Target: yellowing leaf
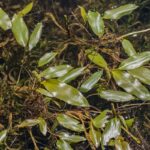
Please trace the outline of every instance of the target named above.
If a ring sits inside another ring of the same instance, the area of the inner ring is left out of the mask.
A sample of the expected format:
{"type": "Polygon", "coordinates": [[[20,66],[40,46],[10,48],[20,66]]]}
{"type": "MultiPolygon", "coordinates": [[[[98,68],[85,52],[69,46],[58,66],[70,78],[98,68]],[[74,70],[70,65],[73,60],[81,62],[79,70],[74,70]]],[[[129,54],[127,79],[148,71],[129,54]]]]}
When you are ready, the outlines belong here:
{"type": "Polygon", "coordinates": [[[42,82],[42,83],[45,87],[53,96],[54,97],[63,101],[69,104],[77,106],[85,107],[89,107],[89,104],[85,97],[76,89],[73,87],[64,83],[60,82],[59,81],[54,79],[50,79],[50,80],[42,82]]]}
{"type": "Polygon", "coordinates": [[[56,143],[58,150],[73,150],[69,143],[63,140],[57,140],[57,143],[56,143]]]}
{"type": "Polygon", "coordinates": [[[41,35],[42,31],[42,27],[43,27],[42,23],[38,23],[34,29],[30,37],[29,42],[29,50],[33,49],[37,44],[39,42],[41,35]]]}
{"type": "Polygon", "coordinates": [[[21,123],[22,124],[17,125],[18,128],[31,127],[32,127],[38,124],[40,122],[36,119],[26,119],[26,120],[21,123]]]}
{"type": "Polygon", "coordinates": [[[97,12],[88,11],[88,15],[87,16],[88,22],[93,32],[99,37],[103,36],[104,32],[104,26],[105,28],[103,20],[100,14],[97,12]]]}
{"type": "Polygon", "coordinates": [[[131,149],[129,145],[126,141],[117,139],[116,141],[115,139],[115,146],[116,150],[131,150],[131,149]]]}
{"type": "Polygon", "coordinates": [[[121,6],[117,8],[105,11],[104,16],[103,18],[106,19],[112,19],[117,20],[126,15],[128,15],[132,13],[134,9],[135,10],[138,6],[134,4],[127,4],[122,6],[121,6]]]}
{"type": "Polygon", "coordinates": [[[14,15],[12,21],[12,31],[16,40],[18,43],[20,45],[24,47],[26,47],[26,46],[28,42],[29,34],[28,29],[23,19],[23,18],[18,15],[14,15]]]}
{"type": "Polygon", "coordinates": [[[85,8],[81,6],[79,6],[81,15],[85,23],[86,23],[87,19],[87,14],[85,8]]]}
{"type": "Polygon", "coordinates": [[[5,11],[1,8],[0,9],[0,27],[4,30],[6,31],[7,30],[11,28],[12,26],[11,21],[9,17],[5,11]]]}

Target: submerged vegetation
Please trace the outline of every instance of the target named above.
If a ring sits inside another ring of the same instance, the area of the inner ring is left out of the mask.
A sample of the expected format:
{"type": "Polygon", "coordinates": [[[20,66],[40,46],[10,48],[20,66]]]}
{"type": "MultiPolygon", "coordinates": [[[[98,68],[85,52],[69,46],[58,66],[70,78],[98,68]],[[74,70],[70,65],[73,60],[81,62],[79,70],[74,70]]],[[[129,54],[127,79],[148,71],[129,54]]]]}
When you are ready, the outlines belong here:
{"type": "Polygon", "coordinates": [[[147,150],[150,148],[149,144],[150,132],[150,106],[150,68],[149,64],[150,60],[150,21],[150,4],[149,0],[136,0],[132,2],[127,0],[119,1],[120,0],[106,2],[102,0],[66,1],[36,1],[31,2],[26,0],[21,2],[8,0],[5,2],[0,2],[0,30],[1,34],[0,43],[1,50],[0,63],[0,150],[56,150],[88,150],[104,149],[128,150],[132,149],[139,150],[147,150]]]}

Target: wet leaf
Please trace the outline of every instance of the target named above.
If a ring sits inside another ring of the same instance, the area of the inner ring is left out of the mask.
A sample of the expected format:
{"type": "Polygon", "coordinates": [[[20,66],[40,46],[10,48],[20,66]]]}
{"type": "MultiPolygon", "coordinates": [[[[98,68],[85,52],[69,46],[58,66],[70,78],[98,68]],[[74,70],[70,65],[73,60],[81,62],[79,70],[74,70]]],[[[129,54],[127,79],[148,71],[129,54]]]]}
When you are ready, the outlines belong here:
{"type": "Polygon", "coordinates": [[[97,116],[92,120],[93,124],[96,128],[101,128],[105,127],[105,126],[108,121],[109,116],[106,114],[111,111],[107,110],[105,110],[103,111],[97,116]]]}
{"type": "Polygon", "coordinates": [[[67,141],[61,140],[57,140],[57,143],[56,143],[58,150],[73,150],[69,143],[65,142],[67,141]]]}
{"type": "Polygon", "coordinates": [[[47,64],[53,59],[54,59],[57,54],[56,52],[49,52],[51,53],[47,53],[43,55],[40,59],[38,63],[38,67],[40,67],[47,64]]]}
{"type": "Polygon", "coordinates": [[[105,129],[102,136],[102,143],[103,145],[107,145],[110,140],[110,139],[115,138],[120,135],[121,131],[121,127],[120,120],[116,118],[114,118],[110,120],[105,129]]]}
{"type": "Polygon", "coordinates": [[[12,31],[16,40],[18,43],[20,45],[24,47],[26,47],[26,46],[28,42],[29,34],[28,29],[23,19],[23,18],[18,15],[14,15],[12,21],[12,31]]]}
{"type": "Polygon", "coordinates": [[[85,107],[89,107],[89,104],[85,97],[75,88],[71,86],[54,79],[53,79],[46,81],[42,82],[42,83],[45,87],[53,96],[54,97],[63,101],[69,104],[77,106],[85,107]]]}
{"type": "Polygon", "coordinates": [[[93,88],[100,79],[103,73],[102,71],[97,71],[99,72],[96,72],[89,77],[85,82],[83,82],[80,88],[80,91],[83,92],[87,92],[93,88]]]}
{"type": "Polygon", "coordinates": [[[101,132],[97,130],[95,130],[92,124],[90,125],[89,136],[93,143],[96,148],[98,148],[100,146],[101,136],[101,132]]]}
{"type": "Polygon", "coordinates": [[[88,22],[93,32],[99,37],[103,36],[104,32],[104,26],[105,28],[103,20],[101,16],[98,12],[88,11],[88,15],[87,16],[88,22]]]}
{"type": "Polygon", "coordinates": [[[60,124],[64,127],[73,131],[80,132],[84,131],[84,128],[82,124],[77,120],[67,115],[63,114],[59,114],[57,117],[57,119],[59,123],[60,124]]]}
{"type": "Polygon", "coordinates": [[[60,78],[59,77],[59,81],[66,83],[68,83],[75,79],[82,74],[85,69],[85,67],[79,67],[81,68],[77,68],[72,70],[60,78]]]}
{"type": "Polygon", "coordinates": [[[6,137],[7,135],[7,130],[2,130],[4,131],[0,131],[0,143],[2,143],[6,137]]]}
{"type": "Polygon", "coordinates": [[[58,77],[62,77],[63,76],[71,70],[73,68],[69,65],[58,65],[60,66],[50,67],[46,69],[42,72],[40,73],[40,77],[44,77],[46,79],[54,78],[58,77]]]}
{"type": "Polygon", "coordinates": [[[26,120],[21,123],[22,124],[17,125],[18,128],[31,127],[32,127],[38,124],[40,122],[36,119],[26,119],[26,120]]]}
{"type": "Polygon", "coordinates": [[[80,13],[85,23],[87,22],[87,14],[85,8],[81,6],[79,6],[80,10],[80,13]]]}
{"type": "Polygon", "coordinates": [[[133,77],[138,79],[145,84],[150,85],[150,69],[144,67],[141,67],[131,70],[128,71],[133,77]]]}
{"type": "Polygon", "coordinates": [[[150,100],[150,94],[147,88],[142,85],[138,80],[132,77],[129,73],[122,71],[118,70],[114,70],[113,72],[112,70],[113,77],[118,85],[119,86],[125,90],[127,92],[131,94],[136,96],[137,97],[142,100],[150,100]]]}
{"type": "Polygon", "coordinates": [[[138,9],[138,6],[134,4],[128,4],[121,6],[117,8],[105,11],[104,16],[103,18],[106,19],[112,19],[117,20],[126,15],[128,15],[132,13],[134,9],[135,10],[137,7],[138,9]]]}
{"type": "Polygon", "coordinates": [[[107,62],[105,60],[100,54],[95,51],[90,51],[92,52],[87,51],[88,58],[92,61],[90,62],[92,62],[100,67],[105,68],[105,70],[108,66],[107,67],[107,62]]]}
{"type": "Polygon", "coordinates": [[[124,50],[128,56],[132,56],[136,55],[136,52],[132,44],[129,40],[124,39],[122,42],[122,47],[123,45],[124,50]]]}
{"type": "Polygon", "coordinates": [[[39,117],[38,120],[39,127],[42,134],[45,136],[47,132],[47,124],[45,120],[43,118],[39,117]]]}
{"type": "Polygon", "coordinates": [[[140,53],[128,58],[129,59],[125,59],[124,61],[122,61],[119,67],[120,70],[130,70],[135,69],[144,65],[150,61],[150,52],[148,51],[140,53]]]}
{"type": "Polygon", "coordinates": [[[39,42],[41,35],[42,31],[42,27],[43,27],[42,23],[38,23],[34,29],[30,37],[29,42],[29,50],[33,49],[37,44],[39,42]]]}
{"type": "Polygon", "coordinates": [[[62,132],[57,135],[61,138],[61,139],[66,141],[70,143],[76,143],[81,142],[86,140],[86,138],[82,136],[74,135],[75,134],[71,135],[70,134],[65,132],[62,132]]]}
{"type": "Polygon", "coordinates": [[[33,7],[33,2],[30,3],[26,6],[24,6],[26,7],[17,14],[20,15],[22,17],[29,13],[32,9],[33,7]]]}
{"type": "Polygon", "coordinates": [[[0,26],[3,30],[7,31],[6,30],[10,29],[12,25],[11,22],[11,21],[7,13],[1,8],[0,9],[0,26]]]}
{"type": "Polygon", "coordinates": [[[131,150],[131,149],[128,142],[124,141],[125,140],[121,140],[117,139],[119,140],[115,140],[115,149],[118,150],[131,150]]]}
{"type": "Polygon", "coordinates": [[[136,98],[130,94],[126,93],[127,92],[117,91],[110,90],[106,90],[104,91],[100,91],[99,93],[102,98],[108,100],[108,101],[119,102],[123,102],[130,101],[136,98]]]}

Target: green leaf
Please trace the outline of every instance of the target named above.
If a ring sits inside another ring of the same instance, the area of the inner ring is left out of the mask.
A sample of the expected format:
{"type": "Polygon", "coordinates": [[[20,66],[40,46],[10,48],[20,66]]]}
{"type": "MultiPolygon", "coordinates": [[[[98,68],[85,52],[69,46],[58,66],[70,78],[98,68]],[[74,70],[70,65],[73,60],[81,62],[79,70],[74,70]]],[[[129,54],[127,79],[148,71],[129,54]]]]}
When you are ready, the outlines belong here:
{"type": "Polygon", "coordinates": [[[38,63],[38,67],[40,67],[47,64],[48,63],[53,59],[54,59],[57,54],[56,52],[49,52],[51,53],[47,53],[43,55],[40,59],[38,63]]]}
{"type": "Polygon", "coordinates": [[[135,10],[137,7],[138,9],[138,6],[134,4],[128,4],[121,6],[117,8],[105,11],[104,16],[103,18],[106,19],[112,19],[117,20],[126,15],[128,15],[132,13],[134,9],[135,10]]]}
{"type": "Polygon", "coordinates": [[[150,85],[150,69],[144,67],[141,67],[131,70],[128,71],[133,77],[138,79],[145,84],[150,85]]]}
{"type": "Polygon", "coordinates": [[[54,79],[50,79],[50,80],[42,82],[42,83],[45,87],[53,96],[54,97],[63,101],[69,104],[77,106],[85,107],[89,107],[89,104],[85,97],[75,88],[71,86],[54,79]]]}
{"type": "Polygon", "coordinates": [[[93,124],[96,128],[101,128],[105,127],[105,126],[108,121],[109,116],[106,114],[111,111],[107,110],[105,110],[103,111],[97,116],[92,120],[93,124]]]}
{"type": "Polygon", "coordinates": [[[43,27],[42,23],[38,23],[34,29],[30,37],[29,42],[29,50],[33,49],[37,44],[39,42],[41,35],[42,31],[42,27],[43,27]]]}
{"type": "Polygon", "coordinates": [[[12,26],[11,21],[9,17],[5,11],[1,8],[0,9],[0,27],[4,30],[6,31],[7,30],[11,28],[12,26]]]}
{"type": "Polygon", "coordinates": [[[101,13],[96,12],[88,11],[88,15],[87,16],[88,22],[93,32],[99,37],[103,36],[104,32],[104,26],[105,28],[103,20],[100,14],[101,13]]]}
{"type": "Polygon", "coordinates": [[[122,71],[118,70],[114,70],[113,72],[112,70],[113,77],[119,87],[123,88],[125,91],[131,94],[136,96],[137,97],[142,100],[150,100],[150,94],[148,90],[149,89],[145,89],[147,88],[145,87],[136,79],[132,77],[129,73],[122,71]]]}
{"type": "Polygon", "coordinates": [[[47,96],[48,97],[53,97],[53,95],[48,91],[42,88],[38,88],[36,91],[43,95],[47,96]]]}
{"type": "Polygon", "coordinates": [[[77,120],[67,115],[63,114],[59,114],[57,117],[57,119],[59,123],[60,124],[64,127],[73,131],[80,132],[84,131],[84,128],[82,124],[77,120]]]}
{"type": "Polygon", "coordinates": [[[131,150],[130,146],[129,146],[128,142],[125,142],[127,141],[117,139],[116,141],[115,139],[115,149],[118,150],[131,150]]]}
{"type": "Polygon", "coordinates": [[[120,70],[130,70],[135,69],[144,65],[150,61],[150,52],[148,51],[146,52],[144,52],[140,53],[128,58],[129,59],[125,59],[124,61],[122,61],[119,67],[120,70]]]}
{"type": "Polygon", "coordinates": [[[80,88],[80,91],[83,92],[87,92],[93,88],[100,79],[103,73],[103,71],[99,71],[97,72],[96,72],[90,76],[87,80],[83,82],[80,88]]]}
{"type": "Polygon", "coordinates": [[[91,122],[89,133],[89,136],[93,143],[96,148],[98,148],[100,146],[101,136],[101,132],[97,130],[95,130],[91,122]]]}
{"type": "Polygon", "coordinates": [[[57,140],[57,143],[56,143],[58,150],[73,150],[69,143],[65,142],[67,141],[61,140],[57,140]]]}
{"type": "Polygon", "coordinates": [[[135,120],[136,119],[133,118],[125,120],[126,124],[129,128],[133,126],[135,120]]]}
{"type": "Polygon", "coordinates": [[[81,6],[79,6],[80,10],[80,13],[85,23],[87,22],[87,14],[85,8],[81,6]]]}
{"type": "Polygon", "coordinates": [[[7,136],[7,132],[9,131],[5,130],[2,130],[4,131],[0,131],[0,143],[2,143],[6,137],[7,136]]]}
{"type": "Polygon", "coordinates": [[[38,124],[40,122],[36,119],[26,119],[26,120],[21,123],[22,124],[17,125],[18,129],[19,128],[32,127],[38,124]]]}
{"type": "Polygon", "coordinates": [[[47,132],[47,124],[45,120],[43,118],[39,117],[38,120],[39,124],[38,122],[40,130],[43,135],[45,136],[47,132]]]}
{"type": "Polygon", "coordinates": [[[59,81],[66,83],[68,83],[75,79],[82,74],[85,69],[85,67],[79,67],[81,68],[77,68],[72,70],[60,78],[59,77],[59,81]]]}
{"type": "Polygon", "coordinates": [[[42,72],[40,73],[40,77],[44,77],[46,79],[54,78],[58,77],[62,77],[63,76],[71,70],[73,68],[69,65],[58,65],[60,66],[50,67],[46,69],[42,72]]]}
{"type": "Polygon", "coordinates": [[[90,51],[92,52],[87,51],[87,55],[88,57],[91,61],[92,62],[100,67],[105,68],[105,69],[108,68],[107,63],[103,57],[98,53],[95,51],[90,51]]]}
{"type": "Polygon", "coordinates": [[[87,140],[86,139],[85,137],[76,135],[72,134],[74,135],[69,135],[71,134],[64,132],[62,132],[58,134],[59,138],[61,138],[61,139],[66,141],[70,143],[77,143],[83,141],[87,140]]]}
{"type": "Polygon", "coordinates": [[[102,98],[108,100],[108,101],[119,102],[123,102],[130,101],[136,98],[130,94],[126,93],[127,92],[117,91],[110,90],[106,90],[104,91],[100,91],[99,93],[102,98]]]}
{"type": "Polygon", "coordinates": [[[17,14],[20,15],[22,17],[29,13],[32,9],[33,7],[33,2],[30,3],[26,6],[24,6],[26,7],[17,14]]]}
{"type": "Polygon", "coordinates": [[[114,118],[110,120],[105,129],[102,136],[102,143],[103,145],[107,145],[110,140],[110,139],[115,138],[120,135],[121,131],[121,127],[120,120],[116,118],[114,118]]]}
{"type": "Polygon", "coordinates": [[[136,55],[136,52],[132,44],[129,40],[124,39],[122,42],[122,47],[123,45],[124,50],[128,56],[132,56],[136,55]]]}
{"type": "Polygon", "coordinates": [[[23,19],[23,18],[18,15],[14,15],[12,21],[12,31],[16,40],[18,43],[20,45],[24,47],[26,47],[26,46],[28,42],[29,34],[28,29],[23,19]]]}

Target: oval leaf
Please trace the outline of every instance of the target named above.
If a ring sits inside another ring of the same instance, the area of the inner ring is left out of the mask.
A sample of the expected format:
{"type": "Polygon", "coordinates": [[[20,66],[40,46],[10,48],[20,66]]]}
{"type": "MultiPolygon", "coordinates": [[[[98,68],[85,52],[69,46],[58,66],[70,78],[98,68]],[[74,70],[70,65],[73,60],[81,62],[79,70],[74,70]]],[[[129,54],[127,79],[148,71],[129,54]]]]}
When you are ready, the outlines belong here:
{"type": "Polygon", "coordinates": [[[100,14],[97,12],[88,11],[88,15],[87,16],[88,22],[93,32],[99,37],[103,36],[104,32],[104,26],[105,28],[103,20],[100,14]]]}
{"type": "Polygon", "coordinates": [[[42,82],[42,83],[45,87],[53,96],[54,97],[63,101],[67,103],[72,105],[85,107],[89,107],[88,101],[86,99],[77,89],[73,88],[73,87],[54,79],[53,79],[46,81],[42,82]]]}
{"type": "Polygon", "coordinates": [[[42,27],[43,27],[42,23],[38,23],[32,33],[29,40],[29,50],[33,49],[37,44],[39,42],[41,35],[42,31],[42,27]]]}
{"type": "Polygon", "coordinates": [[[129,101],[135,99],[133,95],[132,97],[132,95],[125,92],[120,91],[106,90],[104,91],[100,91],[100,93],[99,93],[102,98],[108,100],[108,101],[119,102],[124,102],[129,101]]]}
{"type": "Polygon", "coordinates": [[[79,132],[84,131],[84,128],[82,124],[81,125],[79,121],[75,119],[70,117],[70,116],[63,114],[59,114],[57,117],[57,119],[59,123],[60,124],[64,127],[73,131],[79,132]]]}
{"type": "Polygon", "coordinates": [[[150,94],[148,90],[136,79],[132,77],[129,73],[118,70],[114,70],[113,72],[112,70],[113,77],[118,85],[119,86],[125,90],[127,92],[134,95],[140,99],[143,100],[150,100],[150,94]]]}
{"type": "Polygon", "coordinates": [[[30,127],[37,125],[39,122],[37,119],[28,119],[24,121],[20,124],[16,126],[19,128],[30,127]]]}
{"type": "Polygon", "coordinates": [[[4,130],[0,132],[0,143],[2,143],[6,137],[7,135],[7,130],[4,130]]]}
{"type": "Polygon", "coordinates": [[[26,46],[28,42],[29,34],[28,29],[23,19],[23,18],[18,15],[14,15],[12,21],[12,31],[16,40],[18,43],[20,45],[24,47],[26,47],[26,46]]]}
{"type": "Polygon", "coordinates": [[[47,124],[45,120],[43,118],[39,117],[38,120],[39,127],[42,134],[45,136],[47,132],[47,124]]]}
{"type": "Polygon", "coordinates": [[[73,150],[69,143],[65,142],[67,141],[61,140],[57,140],[57,143],[56,143],[58,150],[73,150]]]}
{"type": "Polygon", "coordinates": [[[136,55],[136,52],[132,44],[129,40],[124,39],[122,42],[122,46],[123,46],[125,52],[128,56],[132,56],[136,55]]]}
{"type": "Polygon", "coordinates": [[[57,54],[56,52],[49,52],[51,53],[47,53],[43,55],[40,59],[38,63],[38,67],[40,67],[47,64],[48,63],[53,59],[54,59],[57,54]]]}
{"type": "Polygon", "coordinates": [[[131,70],[128,71],[133,77],[138,79],[145,84],[150,85],[150,69],[144,68],[145,67],[141,67],[139,68],[138,68],[131,70]]]}
{"type": "Polygon", "coordinates": [[[100,79],[102,75],[102,73],[104,72],[101,71],[97,72],[93,74],[84,82],[83,83],[80,88],[80,91],[83,92],[87,92],[93,88],[100,79]]]}
{"type": "Polygon", "coordinates": [[[148,50],[147,52],[143,52],[135,55],[133,57],[129,57],[129,58],[121,62],[120,66],[119,67],[120,70],[130,70],[135,69],[142,66],[150,61],[150,53],[148,50]]]}
{"type": "Polygon", "coordinates": [[[12,25],[11,22],[10,18],[9,17],[6,12],[2,9],[0,7],[0,26],[2,29],[6,31],[6,30],[10,29],[12,25]]]}
{"type": "Polygon", "coordinates": [[[131,150],[130,146],[129,145],[126,141],[117,139],[116,141],[115,139],[115,149],[118,150],[131,150]]]}
{"type": "Polygon", "coordinates": [[[81,6],[79,6],[80,10],[80,13],[84,21],[85,24],[87,20],[87,14],[85,8],[81,6]]]}
{"type": "Polygon", "coordinates": [[[106,19],[112,19],[117,20],[126,15],[128,15],[132,13],[134,9],[135,10],[137,7],[138,9],[138,6],[134,4],[128,4],[124,5],[114,9],[105,11],[104,16],[103,18],[106,19]]]}

